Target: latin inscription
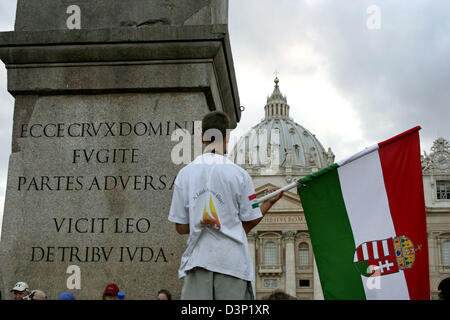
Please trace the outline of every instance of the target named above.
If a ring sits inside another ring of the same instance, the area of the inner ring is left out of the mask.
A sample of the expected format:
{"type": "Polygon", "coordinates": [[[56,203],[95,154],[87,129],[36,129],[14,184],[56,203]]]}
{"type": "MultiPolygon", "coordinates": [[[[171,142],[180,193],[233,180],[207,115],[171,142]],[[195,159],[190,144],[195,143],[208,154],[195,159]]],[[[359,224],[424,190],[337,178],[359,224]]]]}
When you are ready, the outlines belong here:
{"type": "Polygon", "coordinates": [[[305,218],[301,216],[283,217],[269,217],[265,216],[261,222],[262,223],[306,223],[305,218]]]}
{"type": "MultiPolygon", "coordinates": [[[[20,192],[122,192],[127,191],[160,192],[173,190],[175,176],[164,173],[164,170],[152,173],[140,174],[133,168],[139,168],[140,161],[151,156],[142,151],[139,145],[122,146],[112,148],[84,147],[78,149],[74,143],[61,151],[68,153],[63,157],[77,173],[68,175],[61,172],[57,174],[25,175],[18,176],[16,190],[20,192]],[[91,165],[117,165],[128,164],[126,174],[116,175],[90,175],[84,174],[87,167],[91,165]]],[[[177,123],[173,121],[157,122],[148,121],[136,122],[106,122],[40,123],[29,124],[25,123],[20,125],[20,138],[35,141],[43,139],[56,139],[61,138],[74,140],[81,139],[84,146],[86,139],[107,138],[116,139],[129,136],[135,145],[137,136],[150,139],[172,135],[173,130],[182,129],[194,132],[194,122],[177,123]]],[[[30,248],[29,261],[35,263],[99,263],[103,262],[138,263],[166,263],[173,254],[165,251],[163,247],[149,244],[145,246],[128,246],[124,243],[119,246],[93,244],[89,246],[80,246],[71,242],[52,245],[35,245],[30,248]]],[[[50,219],[46,230],[61,235],[102,235],[106,234],[121,235],[133,234],[145,236],[155,230],[151,221],[151,214],[145,217],[85,217],[80,211],[81,217],[55,217],[50,219]]],[[[55,158],[62,155],[54,153],[55,158]]],[[[151,195],[145,192],[146,197],[151,195]]]]}
{"type": "Polygon", "coordinates": [[[168,262],[163,248],[139,247],[87,247],[65,246],[53,246],[41,247],[37,246],[31,248],[31,262],[51,262],[90,263],[107,262],[128,262],[155,263],[168,262]]]}
{"type": "Polygon", "coordinates": [[[20,138],[30,138],[34,139],[45,138],[90,138],[113,137],[122,137],[135,136],[140,137],[161,136],[165,135],[170,136],[173,131],[177,129],[186,129],[190,131],[194,134],[194,122],[185,121],[181,124],[173,121],[160,122],[156,123],[148,121],[146,122],[138,122],[134,123],[126,122],[120,122],[76,123],[47,123],[23,124],[19,127],[21,128],[20,138]]]}
{"type": "Polygon", "coordinates": [[[127,190],[142,191],[155,191],[172,190],[175,177],[170,178],[164,174],[152,176],[148,175],[142,176],[94,176],[90,177],[80,176],[34,176],[30,177],[18,176],[17,187],[17,191],[123,191],[127,190]]]}

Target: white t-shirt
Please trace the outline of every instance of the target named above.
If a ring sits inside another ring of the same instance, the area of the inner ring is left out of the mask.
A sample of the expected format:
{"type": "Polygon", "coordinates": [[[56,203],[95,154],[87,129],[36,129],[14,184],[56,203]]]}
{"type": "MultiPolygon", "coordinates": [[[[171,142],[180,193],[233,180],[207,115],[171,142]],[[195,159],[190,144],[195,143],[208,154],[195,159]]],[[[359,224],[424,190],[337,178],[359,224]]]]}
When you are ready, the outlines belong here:
{"type": "Polygon", "coordinates": [[[241,221],[250,221],[262,217],[261,211],[255,200],[255,191],[253,183],[247,172],[221,155],[208,153],[199,156],[191,163],[180,170],[174,183],[173,197],[169,215],[169,221],[180,224],[190,224],[190,232],[187,244],[187,248],[182,257],[178,277],[183,278],[188,271],[196,267],[201,267],[207,270],[233,276],[248,281],[254,281],[254,268],[249,252],[247,238],[241,221]]]}

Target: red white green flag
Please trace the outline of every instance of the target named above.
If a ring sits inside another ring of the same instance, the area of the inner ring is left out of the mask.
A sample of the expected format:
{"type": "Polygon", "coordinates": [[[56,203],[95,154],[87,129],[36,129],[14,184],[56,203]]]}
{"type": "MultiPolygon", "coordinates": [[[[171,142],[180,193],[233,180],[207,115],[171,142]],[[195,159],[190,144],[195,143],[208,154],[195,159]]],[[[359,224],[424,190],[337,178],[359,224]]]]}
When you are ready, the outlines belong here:
{"type": "Polygon", "coordinates": [[[300,180],[299,192],[304,210],[325,299],[413,299],[430,300],[428,253],[426,219],[420,152],[419,131],[421,127],[417,127],[365,150],[351,158],[317,172],[300,180]]]}

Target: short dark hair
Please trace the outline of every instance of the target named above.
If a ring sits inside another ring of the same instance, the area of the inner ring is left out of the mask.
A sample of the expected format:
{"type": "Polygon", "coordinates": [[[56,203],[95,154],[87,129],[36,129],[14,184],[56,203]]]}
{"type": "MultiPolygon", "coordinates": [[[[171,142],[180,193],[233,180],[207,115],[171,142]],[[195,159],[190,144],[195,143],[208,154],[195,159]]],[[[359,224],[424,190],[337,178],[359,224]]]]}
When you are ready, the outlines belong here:
{"type": "Polygon", "coordinates": [[[161,294],[161,293],[166,295],[168,300],[172,300],[172,298],[171,294],[168,290],[164,289],[162,289],[158,291],[158,295],[161,294]]]}
{"type": "Polygon", "coordinates": [[[272,292],[273,293],[264,299],[265,300],[296,300],[296,297],[289,295],[283,291],[281,290],[276,290],[272,292]]]}
{"type": "Polygon", "coordinates": [[[219,111],[215,111],[209,113],[205,115],[202,121],[202,133],[204,134],[207,130],[211,129],[215,129],[220,131],[222,135],[222,138],[225,139],[227,133],[227,129],[230,129],[230,119],[226,113],[219,111]]]}

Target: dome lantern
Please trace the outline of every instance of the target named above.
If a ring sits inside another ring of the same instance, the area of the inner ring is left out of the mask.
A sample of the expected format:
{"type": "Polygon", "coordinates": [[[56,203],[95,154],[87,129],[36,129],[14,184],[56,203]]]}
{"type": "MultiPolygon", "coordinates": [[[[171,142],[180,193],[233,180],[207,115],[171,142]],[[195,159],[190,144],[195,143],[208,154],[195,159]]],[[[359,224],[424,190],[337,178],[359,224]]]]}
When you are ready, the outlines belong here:
{"type": "Polygon", "coordinates": [[[283,96],[280,90],[279,85],[279,80],[277,76],[274,81],[275,85],[273,93],[267,98],[267,103],[265,107],[265,119],[276,118],[280,118],[289,119],[289,111],[290,107],[287,103],[287,99],[286,96],[283,96]]]}

